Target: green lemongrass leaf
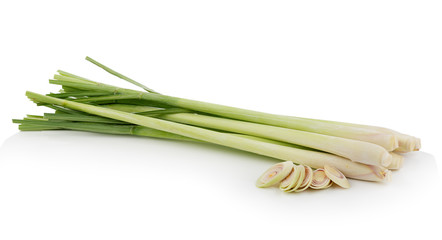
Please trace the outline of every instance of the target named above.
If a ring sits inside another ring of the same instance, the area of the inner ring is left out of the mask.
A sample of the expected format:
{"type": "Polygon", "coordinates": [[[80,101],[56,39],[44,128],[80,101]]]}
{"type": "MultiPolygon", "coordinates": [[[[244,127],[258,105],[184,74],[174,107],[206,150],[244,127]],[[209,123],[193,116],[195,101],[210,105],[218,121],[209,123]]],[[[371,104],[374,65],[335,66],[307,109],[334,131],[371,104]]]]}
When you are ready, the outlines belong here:
{"type": "Polygon", "coordinates": [[[81,91],[79,92],[58,93],[50,93],[45,95],[58,98],[77,97],[81,97],[100,96],[107,95],[109,94],[105,92],[87,91],[81,91]]]}
{"type": "Polygon", "coordinates": [[[108,67],[91,58],[87,56],[86,59],[88,61],[92,63],[106,71],[111,74],[126,81],[131,83],[143,89],[148,92],[154,93],[158,93],[157,92],[136,81],[128,77],[123,75],[124,74],[119,73],[108,67]]]}
{"type": "Polygon", "coordinates": [[[18,128],[21,131],[38,131],[55,130],[60,130],[63,128],[60,128],[52,126],[48,126],[32,125],[19,125],[18,128]]]}
{"type": "Polygon", "coordinates": [[[60,75],[72,78],[74,78],[88,82],[94,82],[86,78],[82,77],[79,76],[71,73],[66,72],[66,71],[59,70],[57,71],[60,75]]]}
{"type": "Polygon", "coordinates": [[[87,84],[94,84],[96,83],[90,80],[86,80],[79,78],[71,77],[55,74],[54,75],[54,79],[57,80],[62,80],[66,81],[79,82],[87,84]]]}
{"type": "Polygon", "coordinates": [[[62,89],[60,91],[63,93],[74,92],[83,91],[80,89],[74,88],[66,86],[62,86],[62,89]]]}
{"type": "Polygon", "coordinates": [[[78,115],[91,115],[83,112],[82,112],[66,108],[55,105],[49,104],[44,104],[41,106],[43,106],[56,110],[56,113],[62,113],[78,115]]]}
{"type": "Polygon", "coordinates": [[[179,108],[170,108],[168,109],[152,111],[142,112],[135,113],[137,114],[145,116],[157,116],[166,114],[181,113],[190,113],[191,111],[185,109],[179,108]]]}
{"type": "Polygon", "coordinates": [[[26,118],[40,120],[44,120],[42,121],[48,120],[43,118],[45,117],[38,115],[32,115],[28,114],[27,113],[26,118]]]}
{"type": "Polygon", "coordinates": [[[105,96],[93,97],[83,98],[75,99],[72,101],[84,103],[89,102],[95,102],[115,100],[137,99],[139,99],[139,94],[118,94],[116,95],[109,95],[105,96]]]}
{"type": "Polygon", "coordinates": [[[144,106],[128,104],[105,104],[103,105],[99,105],[102,107],[128,112],[133,113],[137,113],[146,112],[150,111],[163,110],[162,108],[148,106],[144,106]]]}
{"type": "Polygon", "coordinates": [[[44,116],[46,119],[55,120],[73,121],[86,122],[104,123],[121,124],[126,124],[128,123],[108,118],[98,116],[88,115],[77,115],[58,113],[45,113],[44,116]]]}
{"type": "Polygon", "coordinates": [[[159,138],[179,140],[192,141],[197,141],[197,140],[182,136],[150,128],[134,125],[120,125],[100,123],[82,122],[56,121],[58,122],[50,121],[43,122],[35,120],[21,120],[15,119],[13,123],[17,123],[21,124],[19,127],[20,130],[28,131],[51,130],[57,130],[61,129],[83,131],[101,133],[111,134],[126,135],[134,135],[139,136],[159,138]]]}

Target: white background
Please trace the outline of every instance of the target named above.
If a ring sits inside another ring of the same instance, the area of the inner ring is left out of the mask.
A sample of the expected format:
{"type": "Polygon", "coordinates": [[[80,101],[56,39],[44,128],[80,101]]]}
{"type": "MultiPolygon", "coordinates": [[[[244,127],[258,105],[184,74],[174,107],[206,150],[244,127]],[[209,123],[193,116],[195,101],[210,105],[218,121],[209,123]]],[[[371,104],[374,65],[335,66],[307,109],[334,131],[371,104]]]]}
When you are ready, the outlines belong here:
{"type": "Polygon", "coordinates": [[[182,1],[1,1],[0,6],[0,67],[1,71],[0,166],[0,239],[275,239],[279,238],[376,239],[408,237],[437,238],[440,229],[441,201],[440,125],[442,44],[442,6],[440,1],[182,1]],[[44,112],[24,97],[26,89],[42,93],[58,90],[56,86],[49,86],[47,80],[59,69],[115,85],[130,86],[85,61],[88,55],[164,94],[275,113],[377,125],[391,128],[422,138],[422,152],[407,154],[403,169],[393,173],[392,182],[384,184],[351,181],[352,188],[347,190],[336,188],[285,195],[276,189],[259,189],[254,186],[255,179],[275,160],[211,145],[76,132],[19,132],[10,119],[44,112]]]}

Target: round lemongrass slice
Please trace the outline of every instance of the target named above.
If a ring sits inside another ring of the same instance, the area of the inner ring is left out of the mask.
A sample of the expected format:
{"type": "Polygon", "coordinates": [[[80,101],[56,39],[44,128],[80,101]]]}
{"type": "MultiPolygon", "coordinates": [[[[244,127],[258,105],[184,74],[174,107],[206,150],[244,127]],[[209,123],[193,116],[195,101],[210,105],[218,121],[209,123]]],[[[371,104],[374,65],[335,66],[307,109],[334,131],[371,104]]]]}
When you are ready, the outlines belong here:
{"type": "Polygon", "coordinates": [[[314,171],[313,172],[313,178],[310,188],[315,189],[321,189],[328,188],[330,183],[330,180],[325,173],[324,169],[320,168],[319,168],[314,171]]]}
{"type": "Polygon", "coordinates": [[[274,165],[267,170],[260,176],[256,182],[256,186],[259,187],[269,187],[278,183],[288,176],[292,170],[294,166],[293,162],[289,161],[285,161],[287,162],[278,163],[274,165]]]}
{"type": "Polygon", "coordinates": [[[296,166],[296,164],[293,171],[293,176],[290,181],[288,179],[283,185],[281,181],[280,188],[280,189],[286,192],[292,192],[299,188],[299,187],[303,181],[304,177],[304,167],[301,165],[296,166]]]}
{"type": "Polygon", "coordinates": [[[306,190],[311,185],[313,178],[313,172],[312,168],[308,166],[304,166],[305,172],[304,180],[303,181],[297,190],[294,191],[296,192],[300,192],[306,190]]]}
{"type": "Polygon", "coordinates": [[[280,190],[287,192],[293,188],[297,183],[299,180],[301,171],[299,166],[294,165],[294,166],[291,172],[285,179],[281,181],[279,186],[280,190]]]}
{"type": "Polygon", "coordinates": [[[328,165],[324,165],[324,171],[327,177],[330,178],[331,181],[340,186],[344,188],[349,188],[350,186],[350,185],[346,177],[336,168],[332,166],[328,165]]]}

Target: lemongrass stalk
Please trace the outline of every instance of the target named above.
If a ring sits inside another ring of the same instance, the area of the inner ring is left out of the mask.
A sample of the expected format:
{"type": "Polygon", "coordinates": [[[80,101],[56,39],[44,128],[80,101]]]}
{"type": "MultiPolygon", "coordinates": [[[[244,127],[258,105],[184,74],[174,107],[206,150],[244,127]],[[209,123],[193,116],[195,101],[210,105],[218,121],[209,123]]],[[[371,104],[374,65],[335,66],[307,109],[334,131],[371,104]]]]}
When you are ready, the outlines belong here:
{"type": "Polygon", "coordinates": [[[348,177],[364,180],[373,181],[382,181],[389,174],[389,170],[380,167],[353,162],[344,158],[330,154],[288,147],[240,137],[205,129],[154,118],[142,116],[134,114],[70,101],[46,96],[31,92],[27,92],[26,94],[32,101],[58,105],[80,111],[114,119],[146,127],[176,134],[199,140],[213,143],[266,156],[286,161],[290,161],[315,168],[323,167],[326,164],[336,167],[348,177]]]}
{"type": "MultiPolygon", "coordinates": [[[[247,121],[295,129],[327,135],[335,136],[374,143],[383,147],[389,151],[394,150],[397,146],[397,140],[395,136],[390,134],[386,134],[375,130],[366,129],[323,122],[294,117],[271,114],[254,111],[215,104],[157,94],[142,92],[134,90],[120,88],[113,86],[100,83],[93,84],[89,83],[87,84],[75,81],[75,79],[66,79],[64,80],[50,80],[50,83],[87,90],[106,91],[115,94],[127,94],[126,96],[132,98],[142,99],[150,101],[154,101],[174,106],[231,118],[247,121]]],[[[122,95],[117,98],[121,99],[122,95]]]]}
{"type": "MultiPolygon", "coordinates": [[[[86,57],[86,61],[87,60],[93,63],[97,66],[110,73],[127,81],[137,86],[144,88],[145,86],[138,82],[132,79],[128,79],[123,75],[102,64],[97,61],[90,58],[91,57],[86,57]]],[[[394,141],[389,141],[386,146],[382,146],[386,148],[386,150],[391,151],[398,147],[399,145],[398,141],[396,140],[392,140],[394,141]]],[[[381,132],[383,132],[388,134],[392,134],[396,136],[396,132],[384,131],[383,127],[378,129],[374,128],[370,128],[372,126],[368,126],[368,129],[378,130],[381,132]]],[[[362,128],[366,128],[367,126],[354,124],[349,126],[359,127],[362,128]]],[[[338,122],[334,122],[328,121],[331,123],[341,124],[338,122]]],[[[317,119],[306,119],[309,120],[313,120],[315,121],[317,119]]],[[[150,90],[146,89],[145,90],[149,92],[149,91],[150,90]]],[[[420,141],[419,139],[419,143],[420,145],[420,141]]],[[[416,148],[417,150],[420,148],[416,148]]],[[[305,119],[307,118],[302,118],[305,119]]]]}
{"type": "Polygon", "coordinates": [[[175,114],[169,114],[160,116],[161,119],[193,125],[203,127],[233,132],[266,138],[289,143],[305,146],[310,148],[317,149],[344,157],[354,161],[372,165],[376,165],[385,167],[390,165],[391,161],[391,155],[381,146],[371,143],[355,140],[332,136],[284,128],[248,122],[235,120],[189,113],[179,113],[175,114]]]}
{"type": "Polygon", "coordinates": [[[403,164],[404,157],[399,154],[393,152],[391,153],[392,157],[392,163],[388,166],[386,167],[389,169],[396,170],[401,168],[403,164]]]}
{"type": "MultiPolygon", "coordinates": [[[[308,120],[326,122],[342,125],[368,129],[373,130],[374,130],[388,134],[390,134],[395,135],[398,141],[398,147],[393,151],[404,153],[414,151],[416,151],[420,149],[420,139],[409,135],[398,132],[388,128],[381,127],[369,125],[358,124],[343,122],[324,120],[314,119],[310,119],[308,120]]],[[[393,150],[388,150],[391,151],[393,150]]]]}
{"type": "Polygon", "coordinates": [[[329,179],[336,184],[342,187],[343,188],[350,188],[350,185],[348,181],[344,175],[339,170],[334,167],[327,165],[325,165],[324,168],[324,172],[329,179]]]}
{"type": "Polygon", "coordinates": [[[176,140],[193,141],[197,141],[197,140],[183,136],[167,132],[145,127],[134,125],[120,125],[97,123],[91,123],[73,122],[61,121],[57,122],[53,121],[29,120],[22,120],[14,119],[12,123],[16,123],[20,124],[19,129],[26,131],[35,131],[50,130],[61,129],[70,130],[85,131],[90,132],[111,134],[122,135],[131,135],[148,137],[170,139],[176,140]]]}
{"type": "MultiPolygon", "coordinates": [[[[110,121],[115,121],[114,119],[106,118],[102,118],[99,122],[95,122],[90,117],[91,115],[74,115],[76,118],[56,119],[56,120],[46,117],[30,115],[22,120],[17,119],[13,119],[13,123],[17,123],[20,124],[19,129],[27,131],[58,130],[58,129],[73,130],[95,132],[113,134],[122,134],[142,136],[171,139],[180,140],[199,141],[197,140],[174,134],[134,125],[123,125],[119,124],[117,125],[110,121]],[[111,120],[106,123],[104,119],[111,120]],[[75,120],[75,122],[71,121],[75,120]]],[[[269,143],[290,147],[313,151],[317,150],[297,145],[273,140],[235,133],[227,133],[225,134],[230,134],[236,136],[269,143]]],[[[45,113],[46,116],[51,114],[45,113]]]]}

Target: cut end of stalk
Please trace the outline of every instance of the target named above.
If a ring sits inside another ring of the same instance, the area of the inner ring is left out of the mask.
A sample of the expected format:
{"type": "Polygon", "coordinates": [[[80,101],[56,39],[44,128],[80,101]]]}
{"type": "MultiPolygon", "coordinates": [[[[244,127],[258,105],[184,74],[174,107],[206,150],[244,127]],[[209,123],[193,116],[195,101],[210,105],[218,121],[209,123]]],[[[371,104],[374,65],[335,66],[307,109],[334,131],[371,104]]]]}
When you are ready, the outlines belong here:
{"type": "Polygon", "coordinates": [[[415,142],[414,140],[415,145],[414,150],[415,151],[419,151],[421,147],[421,139],[419,138],[414,137],[415,142]]]}
{"type": "Polygon", "coordinates": [[[327,177],[330,178],[331,181],[340,186],[343,188],[350,188],[350,184],[346,177],[336,168],[328,165],[325,165],[324,167],[324,171],[327,177]]]}
{"type": "Polygon", "coordinates": [[[385,170],[384,173],[384,181],[386,182],[390,182],[391,180],[391,171],[389,170],[385,170]]]}
{"type": "Polygon", "coordinates": [[[265,187],[269,187],[276,184],[280,182],[290,174],[294,167],[294,166],[293,162],[289,161],[285,161],[287,162],[278,163],[274,165],[264,172],[258,179],[255,186],[263,188],[265,187]]]}
{"type": "Polygon", "coordinates": [[[395,170],[397,169],[400,169],[402,167],[403,163],[403,161],[404,157],[396,153],[391,152],[393,153],[391,153],[392,157],[392,163],[386,168],[395,170]]]}
{"type": "Polygon", "coordinates": [[[417,149],[420,149],[420,140],[417,138],[407,135],[401,134],[400,137],[399,147],[393,151],[400,153],[405,153],[413,151],[417,151],[417,149]]]}
{"type": "Polygon", "coordinates": [[[391,162],[392,164],[392,156],[389,152],[385,152],[382,156],[381,160],[381,164],[383,167],[387,167],[390,166],[391,162]]]}

